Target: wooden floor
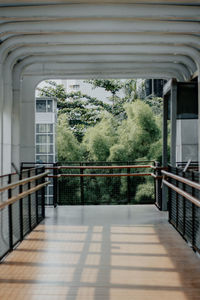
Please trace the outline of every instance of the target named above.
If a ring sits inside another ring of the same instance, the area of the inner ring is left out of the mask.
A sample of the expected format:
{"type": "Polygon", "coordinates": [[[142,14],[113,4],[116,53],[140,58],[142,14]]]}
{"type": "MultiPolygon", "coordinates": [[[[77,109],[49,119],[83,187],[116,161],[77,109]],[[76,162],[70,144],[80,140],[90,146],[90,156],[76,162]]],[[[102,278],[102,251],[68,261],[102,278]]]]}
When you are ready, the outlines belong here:
{"type": "Polygon", "coordinates": [[[151,300],[193,300],[200,299],[200,260],[173,228],[167,222],[167,213],[160,212],[153,206],[88,206],[83,207],[59,207],[55,209],[47,208],[47,217],[43,223],[36,228],[16,250],[12,252],[0,266],[0,300],[47,300],[151,300]]]}

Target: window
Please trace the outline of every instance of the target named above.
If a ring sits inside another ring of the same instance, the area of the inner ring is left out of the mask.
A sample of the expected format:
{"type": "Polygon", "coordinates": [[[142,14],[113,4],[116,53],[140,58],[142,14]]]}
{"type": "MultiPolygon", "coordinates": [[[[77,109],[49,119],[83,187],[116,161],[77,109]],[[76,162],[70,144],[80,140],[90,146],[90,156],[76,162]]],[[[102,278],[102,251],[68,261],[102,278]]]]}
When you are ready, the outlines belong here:
{"type": "Polygon", "coordinates": [[[37,100],[36,103],[36,112],[46,112],[46,100],[37,100]]]}
{"type": "Polygon", "coordinates": [[[47,156],[45,155],[36,155],[36,162],[41,163],[47,163],[47,156]]]}
{"type": "Polygon", "coordinates": [[[53,124],[36,124],[36,133],[53,133],[53,124]]]}
{"type": "Polygon", "coordinates": [[[48,145],[36,145],[36,153],[39,154],[50,154],[48,153],[52,154],[53,152],[53,145],[52,145],[46,144],[48,145]]]}
{"type": "Polygon", "coordinates": [[[39,134],[37,135],[36,136],[36,143],[38,144],[42,144],[53,143],[53,134],[39,134]]]}
{"type": "Polygon", "coordinates": [[[51,100],[41,99],[37,99],[36,102],[36,112],[42,113],[47,112],[53,112],[53,101],[51,100]]]}
{"type": "Polygon", "coordinates": [[[53,112],[53,105],[52,100],[47,100],[47,112],[53,112]]]}

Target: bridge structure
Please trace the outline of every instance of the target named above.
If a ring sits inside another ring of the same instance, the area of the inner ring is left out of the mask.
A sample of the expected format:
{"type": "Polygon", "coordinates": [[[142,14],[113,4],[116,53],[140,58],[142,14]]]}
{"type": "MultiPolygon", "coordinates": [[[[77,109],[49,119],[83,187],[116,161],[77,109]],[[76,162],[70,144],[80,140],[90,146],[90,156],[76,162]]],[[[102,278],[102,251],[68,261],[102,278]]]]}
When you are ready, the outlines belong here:
{"type": "MultiPolygon", "coordinates": [[[[150,206],[138,207],[127,206],[115,207],[67,207],[48,208],[46,212],[49,218],[45,220],[44,193],[46,171],[34,167],[26,173],[12,174],[12,162],[19,169],[21,162],[33,162],[35,157],[35,88],[42,80],[54,78],[76,79],[107,78],[160,78],[169,80],[165,90],[163,117],[163,164],[164,170],[156,169],[155,180],[160,180],[164,175],[161,206],[163,210],[169,210],[169,221],[198,253],[200,247],[199,178],[196,174],[188,174],[176,168],[177,152],[183,161],[188,157],[184,153],[184,133],[193,138],[198,150],[200,139],[199,121],[200,87],[200,0],[116,0],[28,0],[0,0],[0,143],[1,201],[0,205],[1,219],[1,228],[0,251],[2,257],[25,239],[16,250],[11,253],[0,266],[0,298],[5,299],[57,299],[82,300],[158,299],[195,300],[200,299],[200,275],[199,260],[196,255],[172,227],[167,223],[166,212],[161,212],[150,206]],[[178,104],[182,100],[185,96],[188,109],[192,106],[193,97],[198,100],[193,113],[197,116],[197,125],[198,135],[194,139],[194,127],[186,126],[185,133],[181,124],[177,123],[178,104]],[[171,145],[170,162],[167,157],[167,118],[171,123],[171,145]],[[195,86],[192,96],[184,91],[186,86],[195,86]],[[166,170],[168,163],[172,165],[166,170]]],[[[197,149],[196,160],[200,157],[197,149]]],[[[191,156],[193,151],[188,147],[191,156]]]]}

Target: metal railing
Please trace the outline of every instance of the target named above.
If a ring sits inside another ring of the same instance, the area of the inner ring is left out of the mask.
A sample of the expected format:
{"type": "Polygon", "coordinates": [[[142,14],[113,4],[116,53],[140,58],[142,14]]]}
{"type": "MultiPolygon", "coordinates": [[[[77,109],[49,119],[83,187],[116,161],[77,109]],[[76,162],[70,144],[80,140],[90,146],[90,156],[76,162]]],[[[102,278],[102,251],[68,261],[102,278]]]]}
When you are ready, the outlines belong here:
{"type": "Polygon", "coordinates": [[[164,176],[163,183],[168,187],[169,207],[169,222],[176,228],[186,241],[190,243],[194,250],[200,252],[200,173],[193,171],[189,170],[185,173],[182,168],[174,168],[169,165],[168,171],[161,171],[164,176]]]}
{"type": "MultiPolygon", "coordinates": [[[[118,162],[70,162],[50,164],[44,164],[46,170],[49,170],[49,180],[51,180],[53,193],[52,200],[48,200],[48,194],[46,197],[46,204],[54,205],[54,207],[58,204],[65,205],[116,204],[122,204],[135,203],[134,200],[135,192],[138,184],[144,183],[144,177],[151,177],[152,188],[154,186],[155,199],[145,202],[150,203],[155,203],[161,209],[162,205],[161,180],[162,182],[161,168],[158,162],[150,161],[118,162]]],[[[22,164],[22,169],[35,165],[35,163],[27,162],[22,164]]]]}
{"type": "Polygon", "coordinates": [[[44,166],[39,168],[33,168],[25,170],[19,174],[16,173],[0,176],[1,183],[0,192],[1,201],[0,202],[0,259],[1,259],[16,246],[19,242],[23,240],[26,235],[45,217],[45,207],[44,203],[45,187],[50,182],[46,182],[45,179],[49,172],[45,172],[44,166]]]}

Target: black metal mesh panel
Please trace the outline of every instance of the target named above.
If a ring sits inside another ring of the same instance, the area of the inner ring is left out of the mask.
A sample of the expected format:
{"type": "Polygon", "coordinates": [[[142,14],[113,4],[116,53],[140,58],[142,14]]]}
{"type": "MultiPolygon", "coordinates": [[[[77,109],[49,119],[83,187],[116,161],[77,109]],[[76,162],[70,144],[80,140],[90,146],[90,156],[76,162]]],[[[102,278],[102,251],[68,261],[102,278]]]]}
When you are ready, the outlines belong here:
{"type": "MultiPolygon", "coordinates": [[[[36,226],[37,222],[36,215],[36,193],[34,193],[30,195],[30,199],[31,213],[31,226],[32,228],[36,226]]],[[[30,171],[30,175],[31,177],[36,175],[36,170],[34,169],[30,171]]],[[[34,181],[30,183],[30,188],[32,188],[36,186],[37,185],[36,181],[34,181]]]]}
{"type": "MultiPolygon", "coordinates": [[[[144,178],[140,177],[118,176],[114,176],[116,174],[139,173],[147,173],[147,169],[129,169],[125,167],[121,169],[78,169],[61,169],[60,174],[65,176],[61,176],[58,180],[59,200],[59,204],[72,205],[79,205],[83,204],[87,205],[112,204],[119,204],[136,203],[135,200],[136,187],[140,184],[144,183],[144,178]],[[78,175],[83,175],[91,174],[95,176],[86,176],[82,177],[78,175]],[[71,174],[77,174],[77,177],[66,176],[71,174]],[[99,176],[97,175],[111,175],[109,176],[99,176]]],[[[127,162],[129,163],[121,162],[119,163],[97,162],[79,163],[69,162],[61,165],[71,166],[70,165],[79,167],[80,166],[121,166],[135,164],[138,162],[127,162]]],[[[140,204],[145,203],[154,203],[155,201],[144,196],[144,202],[141,201],[140,204]]],[[[153,178],[152,180],[152,188],[153,186],[153,178]]]]}
{"type": "MultiPolygon", "coordinates": [[[[185,199],[185,238],[191,243],[192,243],[193,235],[193,219],[192,204],[189,200],[185,199]]],[[[191,195],[193,194],[193,190],[191,186],[187,185],[185,185],[185,191],[191,195]]],[[[190,180],[192,180],[192,173],[190,172],[186,172],[184,177],[190,180]]]]}
{"type": "Polygon", "coordinates": [[[194,208],[194,245],[200,252],[200,208],[196,206],[194,208]]]}
{"type": "MultiPolygon", "coordinates": [[[[177,201],[177,227],[181,234],[184,234],[185,226],[184,222],[185,206],[185,200],[180,194],[176,193],[177,201]]],[[[180,182],[176,181],[176,183],[177,187],[183,190],[184,190],[184,184],[180,182]]],[[[176,174],[179,176],[183,177],[184,175],[182,170],[177,169],[176,174]]]]}
{"type": "MultiPolygon", "coordinates": [[[[24,198],[23,197],[22,203],[23,225],[23,236],[24,236],[30,231],[29,220],[29,200],[28,196],[24,198]]],[[[22,179],[24,179],[28,177],[29,175],[28,171],[27,170],[22,172],[22,179]]],[[[22,191],[27,191],[28,189],[28,184],[26,184],[22,186],[22,191]]]]}
{"type": "MultiPolygon", "coordinates": [[[[32,194],[22,199],[19,198],[16,202],[5,207],[0,210],[0,260],[8,252],[12,250],[15,245],[35,226],[37,225],[37,223],[43,219],[44,202],[42,201],[43,197],[42,188],[37,192],[32,192],[32,194]]],[[[6,201],[12,197],[16,196],[43,182],[44,178],[39,179],[25,184],[20,185],[18,182],[19,180],[28,178],[44,172],[44,167],[39,169],[35,169],[23,171],[20,175],[16,174],[11,174],[4,176],[0,177],[0,182],[2,186],[6,186],[10,183],[17,183],[17,187],[10,188],[8,191],[7,189],[3,196],[1,192],[0,202],[6,201]]]]}
{"type": "Polygon", "coordinates": [[[13,229],[12,227],[13,233],[13,243],[14,245],[20,241],[20,216],[19,201],[15,203],[12,206],[12,221],[13,229]]]}
{"type": "MultiPolygon", "coordinates": [[[[177,223],[177,193],[174,191],[170,189],[169,198],[170,196],[169,202],[170,200],[170,205],[171,209],[170,214],[171,219],[170,220],[175,227],[177,223]]],[[[170,173],[171,171],[174,175],[176,173],[176,169],[170,167],[170,173]]],[[[170,179],[170,183],[173,183],[171,184],[176,185],[176,180],[175,180],[171,178],[170,179]]]]}
{"type": "MultiPolygon", "coordinates": [[[[12,227],[13,237],[13,245],[17,244],[20,240],[20,212],[19,201],[15,202],[17,203],[12,204],[11,208],[12,210],[12,221],[13,229],[12,227]]],[[[19,190],[19,186],[13,188],[11,193],[12,197],[18,195],[20,191],[19,190]]],[[[13,174],[11,177],[11,182],[17,182],[19,179],[19,175],[17,174],[13,174]]]]}
{"type": "MultiPolygon", "coordinates": [[[[170,214],[170,222],[174,225],[187,241],[191,243],[195,250],[200,251],[200,208],[187,199],[178,194],[171,189],[169,194],[171,203],[170,214]]],[[[171,172],[187,179],[195,182],[200,183],[200,173],[195,171],[189,170],[185,172],[179,168],[174,168],[170,167],[169,170],[171,172]]],[[[200,201],[200,191],[194,188],[187,184],[184,184],[173,179],[170,179],[170,182],[182,190],[193,196],[200,201]]]]}
{"type": "MultiPolygon", "coordinates": [[[[3,208],[5,209],[0,210],[0,258],[4,256],[9,250],[10,246],[9,239],[9,230],[8,211],[8,207],[3,208]]],[[[9,176],[7,175],[0,177],[0,185],[1,187],[6,186],[9,182],[9,176]]],[[[5,191],[0,193],[0,202],[3,202],[7,200],[8,198],[8,192],[7,190],[5,191]]]]}
{"type": "Polygon", "coordinates": [[[0,258],[2,257],[8,252],[9,248],[9,231],[8,214],[8,207],[3,208],[5,209],[0,210],[0,258]]]}
{"type": "MultiPolygon", "coordinates": [[[[65,204],[66,205],[81,205],[81,195],[80,178],[78,177],[62,177],[58,179],[59,198],[59,202],[57,202],[61,205],[65,204]]],[[[76,170],[67,170],[67,173],[70,174],[77,174],[78,171],[76,170]]]]}
{"type": "Polygon", "coordinates": [[[29,223],[29,212],[28,197],[24,197],[26,198],[23,198],[23,233],[24,237],[30,230],[29,223]]]}
{"type": "MultiPolygon", "coordinates": [[[[194,205],[193,204],[193,208],[194,220],[193,222],[194,226],[194,232],[193,230],[194,238],[194,244],[195,248],[197,248],[200,252],[200,208],[194,205]]],[[[195,182],[200,183],[200,173],[198,172],[193,172],[193,179],[195,182]]],[[[193,190],[194,197],[200,200],[200,190],[194,189],[193,190]]]]}

